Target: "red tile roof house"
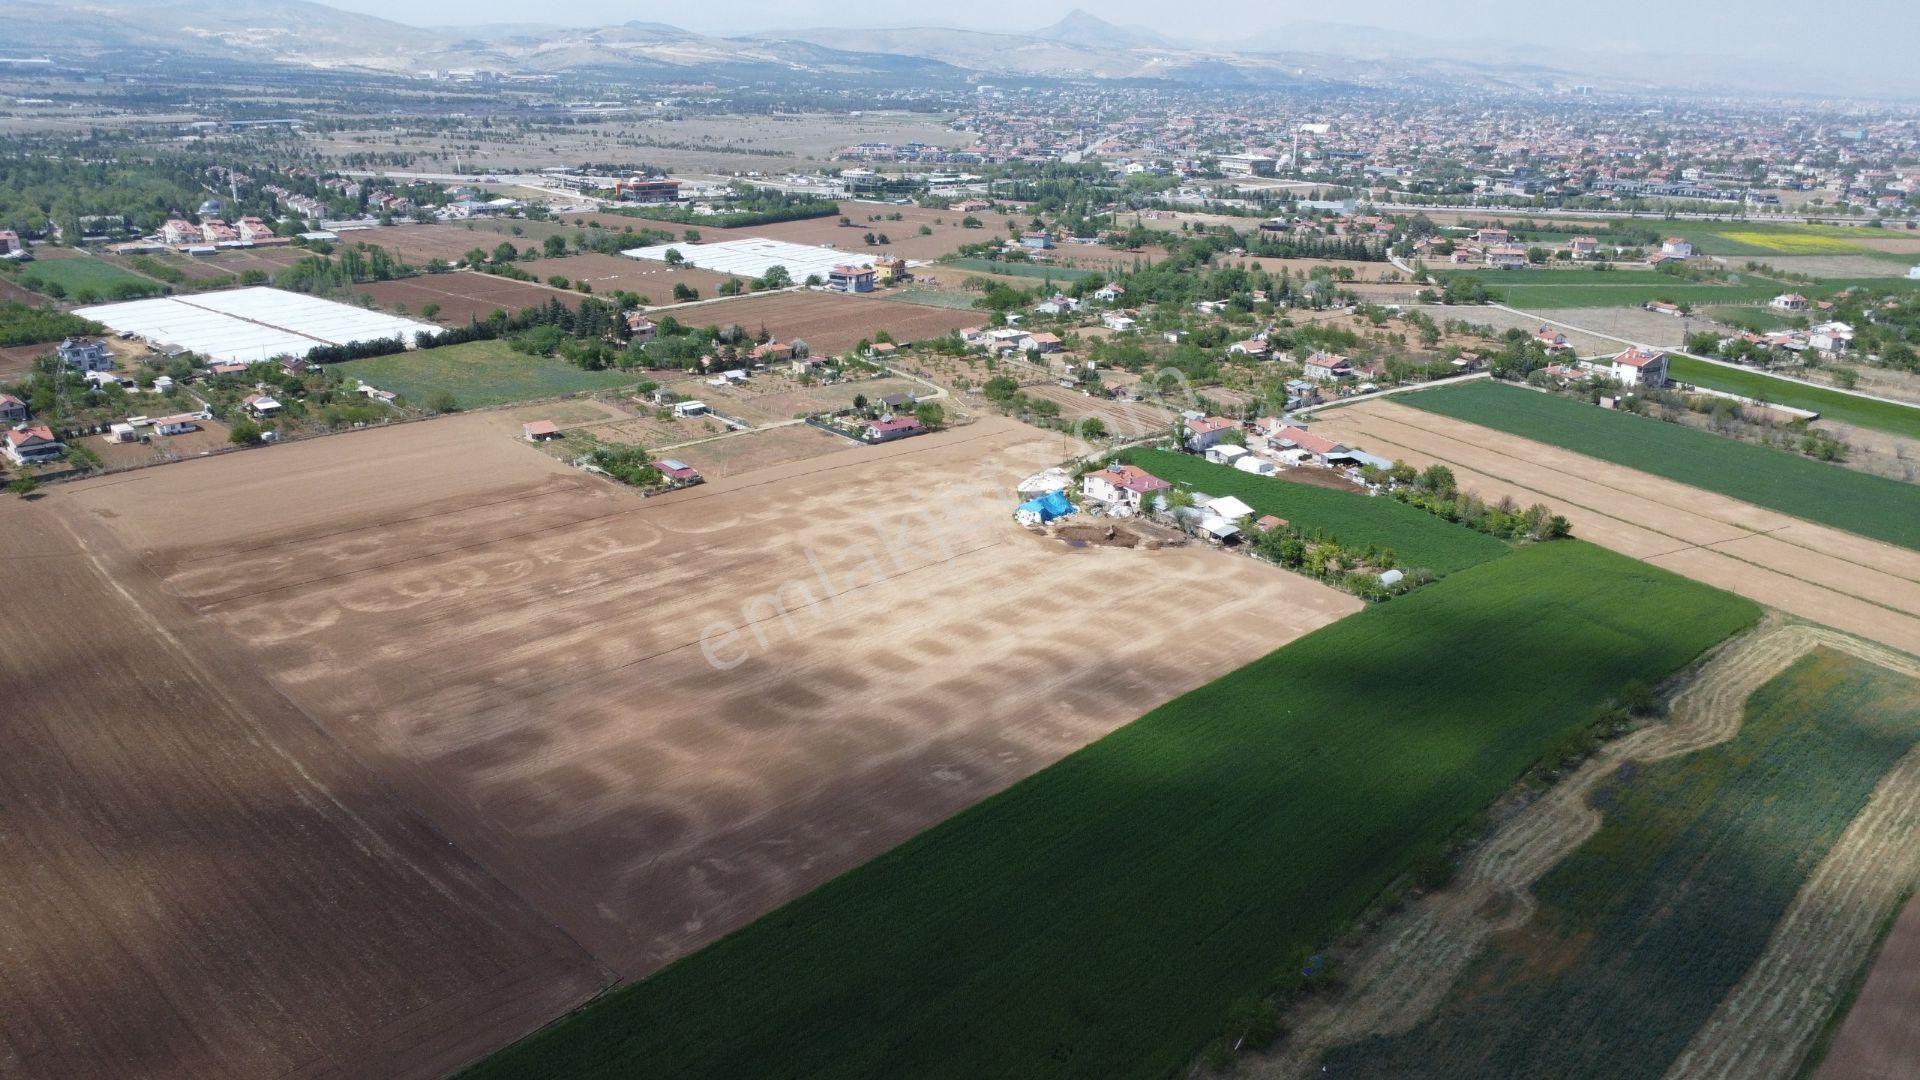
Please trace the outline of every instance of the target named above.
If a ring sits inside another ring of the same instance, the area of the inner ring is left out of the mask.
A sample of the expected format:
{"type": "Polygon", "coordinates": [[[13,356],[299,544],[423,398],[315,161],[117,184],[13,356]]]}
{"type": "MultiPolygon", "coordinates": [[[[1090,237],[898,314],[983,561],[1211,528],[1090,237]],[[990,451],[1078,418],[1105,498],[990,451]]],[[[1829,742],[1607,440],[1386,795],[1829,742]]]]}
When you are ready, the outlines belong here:
{"type": "Polygon", "coordinates": [[[560,437],[561,433],[556,424],[550,420],[539,420],[523,424],[523,434],[525,439],[530,442],[543,441],[560,437]]]}
{"type": "Polygon", "coordinates": [[[1086,499],[1105,504],[1110,513],[1122,516],[1139,511],[1144,498],[1156,492],[1170,490],[1171,484],[1134,466],[1114,463],[1104,469],[1086,474],[1082,479],[1082,494],[1086,499]]]}
{"type": "Polygon", "coordinates": [[[0,423],[14,423],[26,420],[28,416],[28,408],[22,400],[10,394],[0,393],[0,423]]]}
{"type": "Polygon", "coordinates": [[[54,439],[52,431],[44,424],[21,424],[6,432],[4,443],[0,448],[10,460],[22,465],[47,461],[59,457],[64,450],[64,445],[54,439]]]}
{"type": "Polygon", "coordinates": [[[1332,440],[1311,433],[1304,429],[1288,426],[1283,426],[1269,435],[1269,445],[1277,449],[1304,451],[1320,464],[1327,464],[1330,456],[1347,452],[1348,448],[1332,440]]]}
{"type": "Polygon", "coordinates": [[[1655,350],[1642,350],[1638,348],[1630,348],[1617,356],[1610,362],[1608,374],[1626,387],[1645,386],[1652,388],[1664,387],[1667,382],[1668,361],[1665,353],[1655,350]]]}
{"type": "Polygon", "coordinates": [[[1185,426],[1187,448],[1196,452],[1205,450],[1218,444],[1227,431],[1232,430],[1237,426],[1235,422],[1226,418],[1214,416],[1185,420],[1185,426]]]}
{"type": "Polygon", "coordinates": [[[1346,357],[1317,351],[1303,362],[1303,376],[1308,379],[1326,381],[1342,379],[1352,377],[1353,373],[1351,366],[1346,357]]]}
{"type": "Polygon", "coordinates": [[[862,437],[869,442],[884,442],[917,434],[922,430],[919,421],[915,416],[904,416],[872,421],[867,424],[862,437]]]}

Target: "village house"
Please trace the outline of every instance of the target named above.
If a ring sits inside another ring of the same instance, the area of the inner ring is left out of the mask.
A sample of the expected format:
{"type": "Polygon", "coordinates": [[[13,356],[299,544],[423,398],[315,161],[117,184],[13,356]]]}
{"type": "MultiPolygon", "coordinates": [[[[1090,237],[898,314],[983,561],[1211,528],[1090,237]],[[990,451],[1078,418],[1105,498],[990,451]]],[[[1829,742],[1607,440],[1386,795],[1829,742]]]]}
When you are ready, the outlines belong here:
{"type": "Polygon", "coordinates": [[[757,364],[787,363],[794,358],[795,351],[792,345],[774,340],[754,346],[749,353],[750,359],[757,364]]]}
{"type": "Polygon", "coordinates": [[[1550,354],[1554,354],[1571,351],[1571,346],[1564,334],[1546,326],[1541,326],[1534,332],[1534,340],[1538,343],[1550,354]]]}
{"type": "Polygon", "coordinates": [[[62,365],[83,372],[110,370],[112,365],[111,355],[104,341],[72,338],[61,341],[55,350],[62,365]]]}
{"type": "Polygon", "coordinates": [[[1855,335],[1853,327],[1848,323],[1837,321],[1829,321],[1812,327],[1807,340],[1810,347],[1824,353],[1835,355],[1843,354],[1850,350],[1855,335]]]}
{"type": "Polygon", "coordinates": [[[1685,313],[1679,305],[1664,301],[1652,300],[1644,304],[1644,309],[1650,312],[1675,317],[1682,317],[1685,313]]]}
{"type": "Polygon", "coordinates": [[[870,267],[851,264],[841,264],[831,268],[828,275],[827,288],[844,293],[865,293],[872,292],[875,286],[876,272],[870,267]]]}
{"type": "Polygon", "coordinates": [[[275,234],[272,226],[256,216],[250,216],[242,219],[237,226],[237,232],[240,239],[245,242],[254,243],[273,239],[275,234]]]}
{"type": "Polygon", "coordinates": [[[1122,312],[1107,312],[1102,315],[1101,321],[1103,326],[1117,332],[1126,332],[1136,329],[1137,323],[1135,319],[1122,312]]]}
{"type": "Polygon", "coordinates": [[[18,397],[5,393],[0,393],[0,423],[12,424],[27,420],[29,414],[26,404],[18,397]]]}
{"type": "MultiPolygon", "coordinates": [[[[1123,300],[1126,292],[1125,287],[1117,283],[1107,283],[1093,293],[1095,300],[1105,303],[1116,303],[1123,300]]],[[[1920,267],[1916,267],[1916,276],[1920,276],[1920,267]]]]}
{"type": "Polygon", "coordinates": [[[1663,240],[1659,253],[1670,258],[1681,259],[1691,258],[1694,253],[1693,245],[1685,239],[1676,237],[1670,237],[1663,240]]]}
{"type": "Polygon", "coordinates": [[[39,463],[55,459],[63,453],[65,447],[54,438],[52,431],[44,424],[31,424],[21,423],[7,431],[4,443],[0,448],[10,460],[19,465],[39,463]]]}
{"type": "Polygon", "coordinates": [[[1034,250],[1048,250],[1054,248],[1054,241],[1051,234],[1044,232],[1029,232],[1021,234],[1020,243],[1023,248],[1034,250]]]}
{"type": "Polygon", "coordinates": [[[1602,365],[1608,375],[1626,387],[1644,386],[1657,389],[1666,386],[1668,375],[1668,359],[1665,353],[1657,350],[1645,350],[1635,347],[1627,350],[1602,365]]]}
{"type": "Polygon", "coordinates": [[[282,405],[275,398],[263,393],[255,393],[244,398],[242,404],[244,409],[253,416],[260,418],[267,418],[278,414],[282,409],[282,405]]]}
{"type": "Polygon", "coordinates": [[[1334,441],[1314,434],[1306,430],[1269,419],[1262,422],[1267,425],[1266,437],[1269,448],[1278,452],[1283,460],[1290,464],[1301,464],[1309,461],[1326,466],[1334,459],[1348,454],[1348,448],[1334,441]]]}
{"type": "Polygon", "coordinates": [[[1243,355],[1258,359],[1265,359],[1268,354],[1268,345],[1264,340],[1256,339],[1249,339],[1242,341],[1236,342],[1228,346],[1228,354],[1243,355]]]}
{"type": "Polygon", "coordinates": [[[1523,269],[1528,267],[1527,248],[1511,245],[1495,245],[1487,248],[1485,254],[1485,263],[1490,269],[1523,269]]]}
{"type": "Polygon", "coordinates": [[[1808,307],[1810,302],[1804,295],[1795,293],[1777,295],[1769,302],[1769,306],[1772,310],[1795,312],[1805,311],[1808,307]]]}
{"type": "Polygon", "coordinates": [[[1483,245],[1506,245],[1510,243],[1511,237],[1509,230],[1499,228],[1481,228],[1475,233],[1474,242],[1483,245]]]}
{"type": "Polygon", "coordinates": [[[1040,332],[1027,334],[1022,338],[1019,344],[1019,351],[1026,352],[1036,351],[1044,355],[1059,352],[1063,347],[1060,337],[1051,333],[1040,332]]]}
{"type": "Polygon", "coordinates": [[[1082,479],[1082,494],[1086,499],[1103,504],[1111,514],[1119,516],[1140,512],[1145,497],[1172,488],[1169,483],[1136,467],[1115,462],[1104,469],[1088,473],[1082,479]]]}
{"type": "Polygon", "coordinates": [[[239,242],[240,234],[234,227],[219,219],[206,219],[201,226],[201,238],[204,243],[213,244],[231,244],[239,242]]]}
{"type": "Polygon", "coordinates": [[[1035,306],[1034,310],[1037,314],[1048,315],[1056,315],[1076,312],[1080,307],[1080,301],[1062,294],[1056,294],[1035,306]]]}
{"type": "Polygon", "coordinates": [[[189,433],[199,429],[199,422],[206,417],[201,413],[195,412],[160,417],[152,421],[153,434],[161,436],[169,436],[189,433]]]}
{"type": "Polygon", "coordinates": [[[877,281],[881,283],[898,283],[912,280],[913,276],[904,257],[882,256],[873,263],[877,281]]]}
{"type": "Polygon", "coordinates": [[[1303,362],[1303,374],[1308,380],[1325,381],[1332,381],[1350,378],[1354,375],[1350,363],[1346,357],[1317,350],[1303,362]]]}
{"type": "Polygon", "coordinates": [[[889,416],[868,422],[862,433],[862,438],[869,443],[884,442],[906,437],[920,433],[921,427],[919,420],[913,416],[889,416]]]}
{"type": "Polygon", "coordinates": [[[15,258],[26,254],[27,250],[14,230],[0,230],[0,258],[15,258]]]}
{"type": "Polygon", "coordinates": [[[1588,236],[1572,237],[1568,242],[1567,250],[1571,258],[1578,260],[1590,258],[1597,256],[1602,248],[1596,238],[1588,236]]]}
{"type": "Polygon", "coordinates": [[[651,342],[655,339],[658,329],[657,324],[636,309],[627,313],[625,319],[630,341],[643,344],[651,342]]]}
{"type": "Polygon", "coordinates": [[[792,375],[799,376],[811,374],[817,376],[824,371],[827,366],[827,360],[823,357],[811,355],[804,357],[796,357],[791,361],[789,370],[792,375]]]}
{"type": "Polygon", "coordinates": [[[1201,416],[1185,418],[1184,425],[1188,449],[1198,452],[1212,447],[1219,443],[1227,433],[1237,427],[1234,421],[1220,416],[1201,416]]]}

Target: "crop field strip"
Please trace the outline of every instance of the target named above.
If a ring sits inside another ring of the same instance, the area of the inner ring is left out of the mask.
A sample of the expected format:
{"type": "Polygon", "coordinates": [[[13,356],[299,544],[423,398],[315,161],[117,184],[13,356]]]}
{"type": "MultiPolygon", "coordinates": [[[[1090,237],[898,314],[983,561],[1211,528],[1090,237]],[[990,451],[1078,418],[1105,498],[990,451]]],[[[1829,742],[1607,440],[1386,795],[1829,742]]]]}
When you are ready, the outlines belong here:
{"type": "Polygon", "coordinates": [[[1181,1068],[1224,1021],[1231,1004],[1343,927],[1425,848],[1475,814],[1629,678],[1661,678],[1759,617],[1754,605],[1574,540],[1525,548],[1334,624],[1181,698],[713,945],[476,1067],[472,1077],[663,1075],[955,1076],[1010,1075],[1157,1077],[1181,1068]]]}
{"type": "Polygon", "coordinates": [[[1684,356],[1670,356],[1670,371],[1673,379],[1762,401],[1816,411],[1825,420],[1869,428],[1920,440],[1920,406],[1870,399],[1776,377],[1751,369],[1732,368],[1684,356]]]}
{"type": "Polygon", "coordinates": [[[1393,499],[1250,474],[1194,456],[1161,450],[1130,450],[1122,458],[1167,481],[1211,496],[1236,496],[1254,508],[1256,514],[1275,514],[1310,536],[1320,531],[1350,547],[1362,548],[1370,544],[1394,551],[1404,566],[1424,568],[1442,576],[1501,556],[1511,550],[1504,541],[1463,527],[1393,499]]]}
{"type": "Polygon", "coordinates": [[[1699,430],[1593,406],[1533,390],[1485,380],[1398,397],[1406,406],[1560,447],[1838,529],[1920,551],[1920,487],[1857,472],[1784,451],[1743,443],[1699,430]]]}
{"type": "Polygon", "coordinates": [[[1728,498],[1556,448],[1384,401],[1321,414],[1317,429],[1386,456],[1452,468],[1462,486],[1487,498],[1510,497],[1523,504],[1542,500],[1573,521],[1576,535],[1790,612],[1907,651],[1920,652],[1920,554],[1805,523],[1728,498]]]}
{"type": "MultiPolygon", "coordinates": [[[[1329,1066],[1339,1073],[1388,1074],[1417,1070],[1432,1076],[1534,1075],[1577,1076],[1661,1075],[1732,1077],[1787,1076],[1806,1055],[1849,978],[1869,962],[1875,933],[1920,872],[1920,769],[1920,684],[1915,660],[1822,630],[1796,626],[1765,631],[1716,660],[1675,704],[1674,718],[1623,739],[1512,821],[1469,861],[1461,895],[1425,902],[1468,917],[1447,963],[1419,970],[1417,949],[1395,957],[1377,973],[1452,985],[1445,993],[1423,992],[1432,1015],[1335,1053],[1329,1066]]],[[[1423,925],[1416,930],[1429,943],[1448,936],[1423,925]]]]}

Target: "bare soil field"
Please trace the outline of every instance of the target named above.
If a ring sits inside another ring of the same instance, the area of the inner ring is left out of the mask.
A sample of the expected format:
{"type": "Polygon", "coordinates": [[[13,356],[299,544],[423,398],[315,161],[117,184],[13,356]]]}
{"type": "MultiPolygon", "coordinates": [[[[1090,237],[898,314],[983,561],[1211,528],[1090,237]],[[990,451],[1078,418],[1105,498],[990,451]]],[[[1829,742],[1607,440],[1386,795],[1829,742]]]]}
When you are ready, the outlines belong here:
{"type": "Polygon", "coordinates": [[[795,291],[744,297],[673,311],[674,316],[687,325],[738,324],[753,331],[763,326],[777,339],[786,343],[798,338],[806,341],[814,353],[824,355],[841,353],[885,329],[898,341],[907,342],[941,336],[953,330],[982,324],[981,313],[937,307],[884,301],[875,298],[820,291],[795,291]]]}
{"type": "Polygon", "coordinates": [[[405,805],[380,769],[368,769],[270,686],[221,627],[182,605],[110,530],[111,520],[77,505],[135,480],[121,476],[5,508],[0,524],[14,616],[0,630],[0,684],[9,688],[9,721],[0,727],[0,935],[9,944],[0,993],[0,1073],[10,1076],[287,1077],[437,1076],[580,1002],[611,979],[589,956],[405,805]]]}
{"type": "Polygon", "coordinates": [[[1050,400],[1060,405],[1062,419],[1073,420],[1088,416],[1098,416],[1110,435],[1123,439],[1134,439],[1168,431],[1177,415],[1175,411],[1145,402],[1135,402],[1093,397],[1079,391],[1052,384],[1042,384],[1029,388],[1026,392],[1030,398],[1050,400]]]}
{"type": "Polygon", "coordinates": [[[1554,311],[1550,310],[1520,312],[1488,306],[1452,306],[1429,304],[1420,308],[1437,321],[1460,320],[1476,325],[1492,327],[1497,335],[1512,327],[1530,332],[1550,323],[1564,333],[1575,352],[1582,356],[1621,352],[1626,346],[1612,337],[1664,348],[1681,348],[1686,320],[1633,308],[1587,308],[1554,311]],[[1590,334],[1571,328],[1578,327],[1598,332],[1590,334]]]}
{"type": "Polygon", "coordinates": [[[37,305],[43,305],[47,303],[47,299],[20,286],[4,277],[0,277],[0,301],[13,301],[37,305]]]}
{"type": "Polygon", "coordinates": [[[1913,1021],[1920,1013],[1920,898],[1908,901],[1876,957],[1865,982],[1814,1074],[1815,1080],[1906,1080],[1920,1068],[1920,1026],[1913,1021]]]}
{"type": "Polygon", "coordinates": [[[9,382],[23,378],[32,372],[34,360],[39,357],[54,352],[54,342],[33,345],[0,347],[0,382],[9,382]]]}
{"type": "Polygon", "coordinates": [[[511,311],[542,305],[555,296],[577,303],[577,295],[542,285],[475,272],[458,271],[352,286],[353,293],[371,296],[377,305],[392,309],[404,307],[407,312],[417,316],[426,304],[437,304],[441,307],[432,320],[445,325],[464,325],[471,318],[484,319],[496,309],[511,311]]]}
{"type": "Polygon", "coordinates": [[[673,449],[672,456],[689,463],[708,480],[717,480],[846,450],[853,445],[848,439],[807,424],[789,424],[753,432],[733,434],[673,449]]]}
{"type": "Polygon", "coordinates": [[[490,252],[503,240],[511,240],[518,249],[539,242],[536,237],[507,235],[495,230],[490,222],[470,223],[409,224],[386,228],[342,231],[335,247],[363,242],[389,250],[415,266],[424,265],[429,259],[438,258],[451,262],[463,257],[476,246],[490,252]]]}
{"type": "Polygon", "coordinates": [[[1250,561],[1199,549],[1162,552],[1052,549],[1025,543],[1011,518],[1016,480],[1064,455],[1063,443],[996,420],[880,447],[858,447],[649,499],[564,469],[478,416],[462,416],[197,462],[62,490],[62,508],[120,533],[183,604],[246,644],[235,652],[383,777],[432,824],[626,977],[642,976],[1179,694],[1357,608],[1355,599],[1250,561]],[[1115,579],[1129,581],[1126,607],[1105,604],[1115,579]]]}
{"type": "Polygon", "coordinates": [[[1920,653],[1920,554],[1873,541],[1564,450],[1382,400],[1319,413],[1315,431],[1375,454],[1423,465],[1439,462],[1453,469],[1462,487],[1490,500],[1509,495],[1522,505],[1543,501],[1570,520],[1577,536],[1794,614],[1910,653],[1920,653]]]}
{"type": "MultiPolygon", "coordinates": [[[[843,200],[840,205],[850,224],[843,226],[833,217],[779,223],[745,229],[727,230],[731,238],[758,236],[796,243],[830,246],[857,253],[890,254],[914,261],[931,261],[954,252],[960,245],[980,242],[989,230],[963,228],[960,221],[967,215],[949,210],[843,200]],[[863,240],[868,232],[886,235],[890,243],[867,246],[863,240]],[[923,237],[917,232],[924,225],[932,234],[923,237]],[[886,220],[897,213],[902,220],[886,220]]],[[[988,215],[981,220],[999,220],[988,215]]]]}
{"type": "Polygon", "coordinates": [[[646,298],[651,304],[662,305],[674,303],[672,292],[675,284],[684,284],[699,291],[701,297],[714,297],[716,287],[729,280],[727,275],[695,268],[672,269],[661,263],[617,256],[589,253],[554,259],[541,259],[524,267],[544,280],[553,273],[563,275],[572,281],[588,281],[596,293],[609,293],[616,290],[630,291],[646,298]]]}

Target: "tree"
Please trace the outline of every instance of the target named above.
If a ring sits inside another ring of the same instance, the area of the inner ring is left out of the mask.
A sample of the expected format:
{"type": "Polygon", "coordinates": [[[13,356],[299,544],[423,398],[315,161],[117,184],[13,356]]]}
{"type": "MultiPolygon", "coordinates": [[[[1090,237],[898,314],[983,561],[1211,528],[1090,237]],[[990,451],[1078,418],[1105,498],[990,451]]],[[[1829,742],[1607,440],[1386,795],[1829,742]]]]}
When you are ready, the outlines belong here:
{"type": "Polygon", "coordinates": [[[259,426],[250,420],[244,419],[239,419],[232,424],[229,435],[229,442],[236,445],[251,445],[259,443],[262,437],[262,431],[259,426]]]}
{"type": "Polygon", "coordinates": [[[1457,482],[1451,470],[1443,465],[1435,464],[1424,470],[1420,475],[1420,484],[1428,491],[1444,497],[1453,495],[1457,489],[1457,482]]]}
{"type": "Polygon", "coordinates": [[[980,229],[984,227],[983,222],[975,216],[970,214],[963,217],[961,224],[964,229],[980,229]]]}
{"type": "Polygon", "coordinates": [[[674,283],[672,291],[673,298],[680,303],[699,299],[698,291],[683,282],[674,283]]]}
{"type": "Polygon", "coordinates": [[[863,241],[866,246],[873,246],[877,243],[876,236],[873,232],[866,232],[863,237],[863,241]]]}
{"type": "Polygon", "coordinates": [[[13,494],[23,499],[31,498],[39,488],[39,483],[33,476],[23,475],[16,478],[8,484],[8,490],[13,494]]]}
{"type": "Polygon", "coordinates": [[[557,233],[544,238],[543,249],[545,255],[549,257],[560,257],[565,255],[567,246],[565,236],[557,233]]]}
{"type": "Polygon", "coordinates": [[[514,262],[518,257],[518,253],[512,242],[502,241],[494,250],[492,258],[494,262],[503,264],[514,262]]]}
{"type": "Polygon", "coordinates": [[[697,243],[702,239],[699,230],[689,228],[683,231],[683,240],[688,243],[697,243]]]}
{"type": "Polygon", "coordinates": [[[685,261],[684,257],[680,251],[676,248],[668,248],[664,255],[664,260],[667,265],[671,267],[677,268],[683,265],[685,261]]]}
{"type": "Polygon", "coordinates": [[[1102,439],[1108,437],[1108,431],[1102,420],[1097,416],[1087,416],[1080,423],[1080,433],[1082,438],[1090,441],[1102,439]]]}
{"type": "Polygon", "coordinates": [[[922,428],[929,430],[937,430],[945,425],[944,407],[937,401],[921,401],[914,406],[914,414],[922,428]]]}
{"type": "Polygon", "coordinates": [[[441,309],[439,304],[430,302],[422,306],[420,313],[422,317],[430,320],[436,317],[439,313],[441,309]]]}
{"type": "Polygon", "coordinates": [[[853,407],[856,411],[864,411],[867,407],[869,402],[866,396],[862,393],[857,393],[854,398],[852,403],[853,407]]]}

